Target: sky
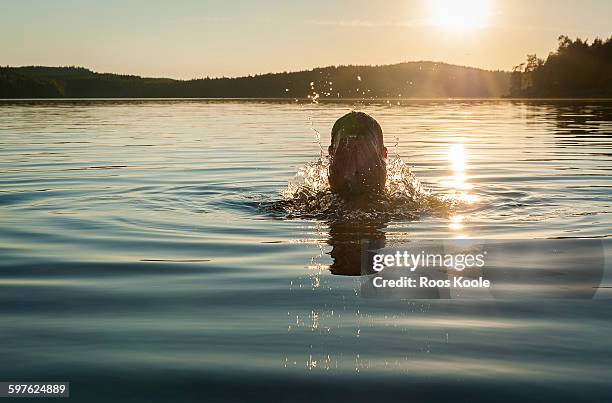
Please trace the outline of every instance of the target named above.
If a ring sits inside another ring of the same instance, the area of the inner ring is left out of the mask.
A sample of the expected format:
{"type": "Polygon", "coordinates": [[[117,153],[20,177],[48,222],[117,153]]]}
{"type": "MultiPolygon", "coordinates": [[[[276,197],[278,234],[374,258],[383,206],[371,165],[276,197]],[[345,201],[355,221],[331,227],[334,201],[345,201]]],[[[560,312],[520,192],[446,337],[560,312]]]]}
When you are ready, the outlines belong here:
{"type": "Polygon", "coordinates": [[[429,60],[492,69],[509,70],[533,53],[543,57],[556,48],[559,34],[590,39],[612,36],[612,1],[606,0],[375,0],[334,1],[330,0],[288,1],[253,0],[249,1],[170,1],[10,0],[0,0],[0,65],[84,66],[95,71],[186,79],[203,77],[238,76],[270,72],[294,71],[339,64],[388,64],[409,61],[429,60]]]}

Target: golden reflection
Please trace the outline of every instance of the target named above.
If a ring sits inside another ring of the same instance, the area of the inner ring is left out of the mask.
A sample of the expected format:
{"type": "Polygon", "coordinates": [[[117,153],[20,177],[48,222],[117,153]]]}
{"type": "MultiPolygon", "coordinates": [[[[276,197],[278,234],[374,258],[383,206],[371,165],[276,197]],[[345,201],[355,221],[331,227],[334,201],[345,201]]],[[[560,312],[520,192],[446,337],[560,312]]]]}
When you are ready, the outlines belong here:
{"type": "Polygon", "coordinates": [[[310,329],[313,331],[317,330],[319,327],[319,316],[317,311],[313,308],[311,311],[310,318],[310,329]]]}
{"type": "Polygon", "coordinates": [[[456,143],[450,145],[448,157],[451,165],[452,175],[448,180],[442,183],[453,190],[455,198],[465,203],[472,204],[478,200],[477,196],[469,193],[469,190],[472,189],[472,185],[468,181],[468,176],[466,175],[467,165],[467,154],[462,143],[456,143]]]}
{"type": "Polygon", "coordinates": [[[316,369],[317,365],[317,360],[313,359],[312,353],[306,362],[306,367],[309,371],[310,370],[316,369]]]}
{"type": "Polygon", "coordinates": [[[452,188],[459,190],[469,190],[472,186],[467,182],[467,178],[465,173],[466,167],[466,159],[465,150],[463,144],[451,144],[449,152],[449,158],[453,175],[451,179],[448,183],[452,188]]]}
{"type": "MultiPolygon", "coordinates": [[[[474,204],[479,198],[470,192],[472,185],[468,180],[469,178],[466,173],[468,165],[468,156],[462,143],[458,142],[450,145],[448,155],[451,171],[451,176],[443,184],[452,190],[455,199],[467,204],[474,204]]],[[[458,238],[466,238],[465,217],[464,215],[457,214],[450,217],[448,227],[452,231],[456,233],[455,236],[458,238]]],[[[462,139],[457,140],[462,141],[462,139]]]]}
{"type": "Polygon", "coordinates": [[[455,230],[462,230],[464,227],[463,223],[462,223],[465,217],[462,215],[455,215],[450,217],[450,222],[448,226],[450,229],[455,230]]]}

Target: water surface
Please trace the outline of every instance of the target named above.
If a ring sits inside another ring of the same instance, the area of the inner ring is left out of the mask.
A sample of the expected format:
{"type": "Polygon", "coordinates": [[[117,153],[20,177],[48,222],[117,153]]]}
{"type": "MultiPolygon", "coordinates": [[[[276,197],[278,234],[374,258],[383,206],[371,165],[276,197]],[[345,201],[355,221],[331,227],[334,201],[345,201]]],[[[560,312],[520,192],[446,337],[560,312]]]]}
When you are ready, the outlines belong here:
{"type": "Polygon", "coordinates": [[[539,102],[507,101],[417,101],[396,105],[307,104],[263,102],[186,100],[0,102],[0,323],[1,381],[70,381],[73,401],[125,401],[310,400],[468,399],[472,401],[527,399],[610,399],[609,374],[612,368],[610,300],[506,301],[371,300],[359,297],[359,277],[334,275],[333,247],[355,248],[364,236],[394,240],[461,237],[527,239],[593,237],[608,239],[612,234],[612,103],[587,101],[539,102]],[[333,121],[353,108],[367,111],[380,122],[391,154],[398,153],[430,192],[463,200],[461,208],[402,219],[353,224],[272,214],[263,205],[277,200],[297,170],[320,155],[314,129],[318,130],[325,149],[333,121]]]}

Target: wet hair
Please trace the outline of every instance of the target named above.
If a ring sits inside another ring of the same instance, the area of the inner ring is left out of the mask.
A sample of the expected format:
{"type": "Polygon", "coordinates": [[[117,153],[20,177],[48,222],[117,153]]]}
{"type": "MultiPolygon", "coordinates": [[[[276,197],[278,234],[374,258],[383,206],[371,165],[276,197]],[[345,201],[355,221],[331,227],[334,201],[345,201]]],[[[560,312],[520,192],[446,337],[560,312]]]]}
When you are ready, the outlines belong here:
{"type": "Polygon", "coordinates": [[[351,198],[355,195],[381,193],[384,189],[386,178],[386,165],[382,130],[378,122],[370,116],[362,112],[350,112],[337,120],[332,128],[330,156],[329,181],[332,191],[346,198],[351,198]]]}
{"type": "Polygon", "coordinates": [[[369,137],[371,142],[372,141],[379,144],[382,150],[383,144],[383,135],[381,127],[375,119],[363,112],[359,112],[351,111],[351,112],[343,116],[336,121],[332,128],[331,137],[331,144],[334,150],[336,149],[341,139],[342,139],[348,136],[363,137],[369,137]]]}

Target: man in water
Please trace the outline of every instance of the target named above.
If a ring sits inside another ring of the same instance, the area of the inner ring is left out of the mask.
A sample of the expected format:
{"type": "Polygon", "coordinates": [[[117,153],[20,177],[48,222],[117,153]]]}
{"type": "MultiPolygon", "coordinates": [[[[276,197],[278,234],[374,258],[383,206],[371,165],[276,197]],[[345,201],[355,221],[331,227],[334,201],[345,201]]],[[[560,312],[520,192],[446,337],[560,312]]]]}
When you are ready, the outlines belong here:
{"type": "Polygon", "coordinates": [[[329,179],[331,190],[346,200],[358,199],[365,195],[373,195],[380,194],[384,191],[386,179],[386,166],[387,150],[384,145],[382,129],[376,120],[364,113],[353,111],[343,116],[336,121],[332,129],[331,138],[331,144],[328,149],[330,158],[329,179]]]}
{"type": "MultiPolygon", "coordinates": [[[[331,141],[329,148],[330,164],[328,177],[331,190],[346,202],[346,207],[359,209],[371,207],[373,201],[384,192],[386,180],[386,164],[387,150],[383,142],[383,134],[380,125],[370,116],[362,112],[350,112],[337,120],[332,128],[331,141]]],[[[371,239],[379,247],[384,247],[385,239],[384,227],[386,222],[371,222],[365,223],[349,221],[348,222],[331,220],[328,244],[332,246],[330,254],[333,260],[329,270],[334,274],[357,276],[361,275],[362,239],[371,239]]]]}

